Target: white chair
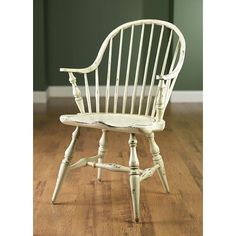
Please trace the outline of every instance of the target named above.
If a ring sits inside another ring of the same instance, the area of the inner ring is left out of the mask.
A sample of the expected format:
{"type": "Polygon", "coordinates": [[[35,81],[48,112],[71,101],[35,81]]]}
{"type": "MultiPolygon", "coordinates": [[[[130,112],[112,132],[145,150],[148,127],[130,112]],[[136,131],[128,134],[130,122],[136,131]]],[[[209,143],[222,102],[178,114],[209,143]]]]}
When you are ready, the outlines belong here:
{"type": "Polygon", "coordinates": [[[165,126],[165,122],[163,116],[176,80],[184,61],[185,51],[185,41],[183,36],[179,29],[171,23],[159,20],[145,19],[126,23],[113,30],[106,38],[102,44],[96,59],[90,67],[80,69],[61,68],[60,71],[69,73],[69,80],[72,85],[75,101],[81,113],[68,115],[62,115],[59,120],[65,124],[75,126],[76,128],[72,135],[72,139],[66,151],[60,167],[56,184],[51,203],[55,203],[59,191],[64,177],[67,171],[71,169],[89,166],[98,168],[97,179],[101,181],[101,170],[105,169],[113,171],[125,172],[129,173],[131,194],[134,214],[134,219],[137,223],[140,219],[139,203],[140,193],[140,182],[150,177],[157,171],[160,177],[161,182],[166,192],[170,192],[168,184],[163,160],[160,154],[159,148],[154,139],[154,132],[163,130],[165,126]],[[107,136],[107,131],[114,131],[130,133],[129,143],[130,151],[129,167],[113,163],[104,163],[103,161],[106,150],[107,136]],[[81,159],[77,162],[71,164],[72,155],[79,132],[79,127],[87,127],[101,129],[102,133],[100,141],[97,155],[81,159]],[[139,169],[139,162],[136,151],[137,141],[135,135],[137,133],[145,135],[148,139],[154,166],[143,170],[139,169]],[[85,100],[83,98],[81,91],[77,85],[74,73],[78,73],[78,76],[83,75],[84,84],[85,100]],[[91,97],[91,88],[88,83],[95,83],[95,97],[93,106],[91,97]],[[101,74],[106,74],[106,86],[99,86],[101,74]],[[105,90],[105,97],[104,104],[101,104],[100,93],[105,90]],[[119,86],[122,79],[123,81],[124,86],[119,86]],[[128,102],[130,96],[130,104],[128,102]],[[95,111],[91,108],[95,107],[95,111]]]}

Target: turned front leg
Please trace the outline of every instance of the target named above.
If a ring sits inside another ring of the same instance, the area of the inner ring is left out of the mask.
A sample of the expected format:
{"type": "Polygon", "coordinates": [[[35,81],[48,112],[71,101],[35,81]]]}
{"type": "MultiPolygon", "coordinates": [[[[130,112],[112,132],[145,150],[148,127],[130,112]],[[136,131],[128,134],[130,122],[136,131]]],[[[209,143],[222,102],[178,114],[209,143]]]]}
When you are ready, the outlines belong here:
{"type": "Polygon", "coordinates": [[[61,163],[55,187],[52,198],[52,203],[54,203],[55,202],[61,187],[63,180],[65,177],[68,167],[70,164],[76,141],[79,135],[79,128],[78,126],[72,134],[72,139],[68,147],[65,152],[64,158],[61,163]]]}
{"type": "Polygon", "coordinates": [[[140,211],[139,207],[140,195],[140,185],[139,166],[139,162],[136,151],[137,141],[135,134],[130,134],[129,144],[130,148],[130,158],[129,162],[130,172],[130,185],[132,201],[134,216],[134,218],[135,222],[139,222],[140,218],[140,211]]]}
{"type": "Polygon", "coordinates": [[[161,154],[160,156],[160,151],[158,146],[155,141],[154,137],[154,133],[152,133],[147,136],[149,141],[150,147],[150,151],[152,155],[154,165],[159,164],[160,167],[157,170],[162,183],[163,187],[167,193],[168,191],[169,193],[169,187],[166,175],[164,163],[161,154]]]}
{"type": "MultiPolygon", "coordinates": [[[[107,145],[107,130],[102,130],[102,135],[99,142],[98,155],[98,162],[99,164],[103,162],[103,159],[106,151],[107,145]]],[[[101,181],[101,170],[102,172],[101,168],[98,168],[97,177],[98,180],[101,181]]]]}

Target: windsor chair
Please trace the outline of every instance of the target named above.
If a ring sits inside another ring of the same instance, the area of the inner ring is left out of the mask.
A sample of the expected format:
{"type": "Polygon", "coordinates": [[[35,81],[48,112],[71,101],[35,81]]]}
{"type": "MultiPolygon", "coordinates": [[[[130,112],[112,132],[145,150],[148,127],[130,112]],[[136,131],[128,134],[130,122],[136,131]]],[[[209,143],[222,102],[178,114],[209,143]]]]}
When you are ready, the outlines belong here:
{"type": "Polygon", "coordinates": [[[64,158],[60,166],[55,188],[52,198],[52,203],[55,203],[64,178],[67,171],[73,169],[87,166],[98,168],[97,179],[101,181],[101,170],[104,169],[112,171],[125,172],[129,173],[131,194],[135,223],[140,220],[139,200],[140,198],[140,183],[157,172],[165,191],[169,193],[169,188],[163,160],[159,148],[154,139],[154,132],[163,130],[165,126],[165,122],[163,116],[176,80],[184,61],[185,51],[185,41],[183,36],[179,29],[174,25],[166,21],[147,19],[125,23],[113,30],[106,38],[101,46],[96,59],[89,67],[80,69],[64,68],[59,69],[62,72],[67,72],[69,76],[69,80],[72,85],[73,94],[80,113],[60,116],[60,120],[63,124],[75,126],[71,141],[65,152],[64,158]],[[103,163],[105,153],[107,149],[107,131],[116,131],[129,133],[130,158],[128,167],[113,163],[103,163]],[[83,158],[71,165],[72,156],[76,141],[79,136],[79,131],[80,127],[87,127],[101,129],[102,133],[99,143],[98,153],[95,156],[83,158]],[[137,143],[136,134],[142,134],[146,136],[149,142],[151,155],[153,160],[154,166],[143,170],[139,168],[139,162],[136,150],[137,143]],[[102,87],[99,87],[101,67],[106,74],[105,101],[101,107],[100,91],[102,87]],[[76,81],[75,72],[83,76],[84,84],[84,97],[76,81]],[[91,88],[89,84],[95,83],[94,102],[91,98],[91,88]],[[118,100],[121,101],[122,106],[119,109],[118,100]],[[120,86],[120,81],[124,81],[124,86],[120,86]],[[128,102],[128,96],[132,98],[130,104],[128,102]]]}

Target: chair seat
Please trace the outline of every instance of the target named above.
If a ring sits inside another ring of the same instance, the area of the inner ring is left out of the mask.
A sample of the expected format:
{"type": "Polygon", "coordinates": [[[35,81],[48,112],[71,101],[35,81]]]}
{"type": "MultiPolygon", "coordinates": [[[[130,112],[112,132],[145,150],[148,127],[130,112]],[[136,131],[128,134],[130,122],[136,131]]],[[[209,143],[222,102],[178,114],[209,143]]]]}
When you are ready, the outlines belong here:
{"type": "Polygon", "coordinates": [[[64,124],[75,126],[88,127],[102,129],[118,131],[122,132],[135,133],[149,133],[155,131],[159,131],[163,130],[165,126],[165,122],[164,120],[157,122],[155,118],[148,116],[138,115],[124,114],[102,113],[79,113],[77,114],[72,114],[64,115],[60,116],[60,121],[64,124]]]}

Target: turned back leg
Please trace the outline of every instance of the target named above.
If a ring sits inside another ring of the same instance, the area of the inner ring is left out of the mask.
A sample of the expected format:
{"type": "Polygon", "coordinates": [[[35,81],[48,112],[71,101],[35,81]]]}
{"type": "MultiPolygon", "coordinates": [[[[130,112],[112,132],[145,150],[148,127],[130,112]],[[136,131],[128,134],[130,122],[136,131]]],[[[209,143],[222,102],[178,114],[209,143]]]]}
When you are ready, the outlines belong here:
{"type": "Polygon", "coordinates": [[[161,154],[160,156],[160,151],[158,146],[155,141],[154,137],[154,133],[152,133],[147,136],[150,146],[150,151],[152,155],[154,165],[159,164],[160,166],[157,170],[162,183],[163,187],[167,193],[168,191],[169,193],[169,187],[166,174],[165,169],[164,163],[161,154]]]}

